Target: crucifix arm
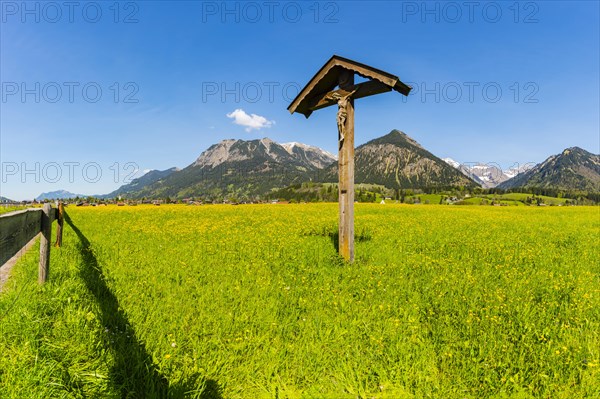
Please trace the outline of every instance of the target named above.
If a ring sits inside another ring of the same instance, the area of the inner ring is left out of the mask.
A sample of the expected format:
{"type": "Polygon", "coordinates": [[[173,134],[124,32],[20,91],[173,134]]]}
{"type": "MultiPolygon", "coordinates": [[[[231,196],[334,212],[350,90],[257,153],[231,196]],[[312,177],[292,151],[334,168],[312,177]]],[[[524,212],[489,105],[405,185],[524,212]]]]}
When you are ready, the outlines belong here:
{"type": "Polygon", "coordinates": [[[331,101],[335,101],[339,103],[338,104],[342,101],[347,101],[354,94],[358,91],[358,88],[356,88],[350,92],[341,89],[337,91],[332,92],[328,92],[325,96],[324,99],[331,101]]]}
{"type": "Polygon", "coordinates": [[[380,93],[391,91],[390,87],[376,80],[372,80],[352,86],[352,91],[348,91],[343,89],[339,89],[335,91],[328,92],[324,94],[317,96],[311,101],[311,106],[308,108],[312,111],[327,107],[336,104],[340,98],[350,95],[353,99],[357,99],[380,93]]]}

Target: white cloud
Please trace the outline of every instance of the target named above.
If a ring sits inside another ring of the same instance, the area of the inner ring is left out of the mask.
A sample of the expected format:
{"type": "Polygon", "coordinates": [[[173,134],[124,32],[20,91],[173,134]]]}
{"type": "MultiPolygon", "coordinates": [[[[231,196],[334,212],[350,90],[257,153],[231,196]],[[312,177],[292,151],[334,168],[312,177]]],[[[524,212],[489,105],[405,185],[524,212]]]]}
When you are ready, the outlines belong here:
{"type": "Polygon", "coordinates": [[[234,119],[233,123],[246,127],[245,131],[249,132],[254,129],[257,130],[264,128],[270,128],[276,121],[268,121],[265,117],[254,114],[249,115],[242,109],[237,109],[232,112],[225,115],[228,117],[234,119]]]}

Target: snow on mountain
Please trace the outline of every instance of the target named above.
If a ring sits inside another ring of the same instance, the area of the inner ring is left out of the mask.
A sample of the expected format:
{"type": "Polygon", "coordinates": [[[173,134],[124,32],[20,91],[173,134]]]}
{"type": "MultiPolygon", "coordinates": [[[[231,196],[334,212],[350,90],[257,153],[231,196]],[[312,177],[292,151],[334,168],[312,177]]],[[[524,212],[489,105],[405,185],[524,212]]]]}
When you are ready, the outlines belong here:
{"type": "Polygon", "coordinates": [[[278,162],[283,162],[287,159],[294,162],[299,162],[305,165],[315,167],[320,169],[334,162],[337,158],[332,154],[317,147],[295,142],[280,144],[268,138],[261,138],[263,139],[246,141],[242,140],[224,140],[208,148],[195,162],[193,166],[208,167],[213,168],[227,162],[237,162],[255,158],[260,155],[278,162]]]}
{"type": "Polygon", "coordinates": [[[531,168],[531,165],[516,166],[507,170],[502,170],[500,166],[494,163],[464,163],[462,164],[450,158],[442,158],[445,162],[459,170],[464,174],[481,183],[484,188],[493,188],[515,176],[531,168]]]}
{"type": "Polygon", "coordinates": [[[295,142],[290,142],[286,143],[281,143],[281,147],[282,146],[291,154],[293,153],[293,149],[296,147],[302,148],[303,150],[307,150],[314,151],[332,159],[337,159],[337,156],[327,151],[315,146],[312,146],[301,143],[295,142]]]}
{"type": "Polygon", "coordinates": [[[450,158],[442,158],[442,160],[446,162],[448,164],[458,169],[459,169],[460,165],[460,163],[450,158]]]}
{"type": "Polygon", "coordinates": [[[504,173],[509,179],[514,177],[521,173],[523,173],[535,167],[535,164],[531,163],[527,163],[529,164],[519,165],[515,166],[508,169],[504,171],[504,173]]]}
{"type": "Polygon", "coordinates": [[[318,147],[304,144],[297,142],[290,142],[286,143],[282,143],[281,146],[285,148],[287,152],[291,155],[302,153],[307,154],[307,157],[312,160],[311,164],[312,163],[317,167],[321,168],[328,165],[337,160],[337,157],[333,154],[318,147]]]}

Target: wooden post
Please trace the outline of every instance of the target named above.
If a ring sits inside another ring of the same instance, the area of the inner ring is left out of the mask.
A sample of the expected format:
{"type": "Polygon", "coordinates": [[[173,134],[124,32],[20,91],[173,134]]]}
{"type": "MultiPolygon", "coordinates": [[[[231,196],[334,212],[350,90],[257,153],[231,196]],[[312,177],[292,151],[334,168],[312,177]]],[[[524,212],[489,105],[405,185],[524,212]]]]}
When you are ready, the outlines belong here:
{"type": "MultiPolygon", "coordinates": [[[[347,262],[353,262],[354,258],[354,99],[350,98],[346,105],[345,110],[344,137],[340,137],[338,160],[339,180],[339,229],[338,233],[339,245],[339,253],[347,262]]],[[[339,85],[341,89],[348,89],[352,87],[354,83],[354,75],[351,71],[347,71],[339,76],[339,85]]]]}
{"type": "Polygon", "coordinates": [[[40,250],[38,282],[41,284],[47,281],[49,272],[50,252],[51,233],[52,215],[51,216],[52,210],[50,203],[46,203],[43,207],[43,211],[41,219],[41,227],[40,250]]]}
{"type": "Polygon", "coordinates": [[[338,172],[339,176],[339,228],[338,232],[339,254],[347,261],[351,263],[354,259],[354,100],[361,98],[394,90],[408,97],[411,88],[394,75],[358,62],[334,55],[327,62],[315,75],[300,92],[288,107],[291,114],[298,112],[308,118],[314,111],[338,104],[337,122],[339,141],[338,172]],[[354,73],[368,80],[354,85],[354,73]]]}
{"type": "Polygon", "coordinates": [[[61,247],[62,245],[62,235],[63,231],[64,215],[64,207],[62,202],[58,202],[57,215],[57,229],[55,247],[61,247]]]}

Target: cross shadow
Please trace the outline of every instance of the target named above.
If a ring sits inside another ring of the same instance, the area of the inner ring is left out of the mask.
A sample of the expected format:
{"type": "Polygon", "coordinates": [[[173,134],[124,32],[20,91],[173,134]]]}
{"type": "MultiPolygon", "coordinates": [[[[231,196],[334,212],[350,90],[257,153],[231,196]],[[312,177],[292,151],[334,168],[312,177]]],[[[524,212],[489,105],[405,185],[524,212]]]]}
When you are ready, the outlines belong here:
{"type": "MultiPolygon", "coordinates": [[[[339,231],[337,226],[321,226],[323,227],[312,228],[303,234],[309,236],[318,236],[327,237],[330,239],[331,243],[336,251],[337,252],[339,248],[339,231]]],[[[358,231],[355,231],[354,237],[356,242],[366,242],[372,240],[372,234],[370,230],[364,228],[358,231]]]]}
{"type": "Polygon", "coordinates": [[[337,252],[339,249],[339,233],[338,231],[334,231],[329,234],[329,237],[334,248],[337,252]]]}
{"type": "Polygon", "coordinates": [[[96,257],[92,252],[89,240],[84,235],[73,223],[66,211],[64,215],[65,220],[79,238],[79,249],[83,259],[80,269],[80,275],[89,291],[93,294],[100,308],[99,319],[105,330],[103,337],[104,346],[112,349],[115,362],[109,373],[110,381],[122,398],[181,398],[193,396],[203,399],[222,399],[222,390],[215,380],[206,380],[199,376],[195,375],[190,378],[187,383],[179,386],[170,386],[165,376],[161,374],[143,344],[139,340],[125,313],[120,307],[118,299],[106,284],[105,278],[96,257]],[[204,388],[201,393],[197,396],[200,387],[204,388]]]}

